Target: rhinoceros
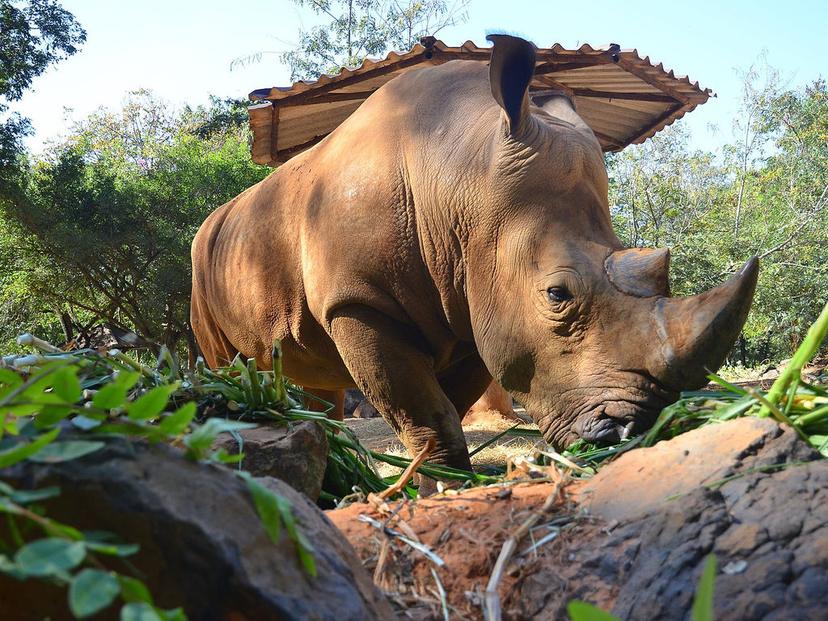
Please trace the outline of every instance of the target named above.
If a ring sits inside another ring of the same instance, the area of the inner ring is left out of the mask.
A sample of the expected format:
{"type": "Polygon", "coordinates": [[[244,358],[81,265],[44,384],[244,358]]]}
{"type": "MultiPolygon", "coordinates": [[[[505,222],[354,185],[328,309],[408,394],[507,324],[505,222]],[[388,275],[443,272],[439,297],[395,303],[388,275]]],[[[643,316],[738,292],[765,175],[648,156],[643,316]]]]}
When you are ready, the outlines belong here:
{"type": "Polygon", "coordinates": [[[675,400],[680,390],[701,387],[708,371],[719,367],[747,318],[759,265],[754,257],[726,282],[695,297],[670,298],[668,249],[626,249],[613,231],[608,202],[608,178],[600,145],[567,98],[550,94],[531,100],[528,89],[535,65],[535,46],[519,38],[495,34],[490,64],[460,60],[411,71],[384,84],[321,143],[294,158],[206,218],[193,242],[192,326],[209,365],[221,364],[239,352],[267,366],[274,338],[282,340],[284,372],[301,386],[330,391],[357,386],[388,421],[412,455],[434,439],[431,461],[470,470],[471,466],[459,418],[495,379],[524,405],[550,444],[561,448],[579,437],[592,442],[611,442],[651,425],[657,411],[675,400]]]}

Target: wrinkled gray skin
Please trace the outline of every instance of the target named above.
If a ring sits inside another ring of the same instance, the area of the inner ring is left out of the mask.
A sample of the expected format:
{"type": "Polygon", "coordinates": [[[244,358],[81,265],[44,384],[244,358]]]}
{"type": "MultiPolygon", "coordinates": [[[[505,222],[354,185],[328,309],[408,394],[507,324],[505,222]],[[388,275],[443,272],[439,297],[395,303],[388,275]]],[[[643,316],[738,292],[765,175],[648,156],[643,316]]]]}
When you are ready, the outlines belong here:
{"type": "Polygon", "coordinates": [[[193,242],[193,325],[208,362],[215,366],[240,351],[267,365],[273,338],[283,340],[285,373],[302,385],[328,390],[358,386],[391,424],[412,455],[434,437],[433,461],[468,469],[470,464],[459,417],[483,392],[493,376],[523,404],[551,443],[560,447],[578,437],[608,442],[651,424],[658,410],[675,399],[679,390],[700,386],[708,369],[718,368],[745,320],[758,273],[755,259],[725,284],[694,298],[669,298],[667,250],[624,250],[611,227],[605,166],[599,142],[565,99],[549,95],[531,104],[526,90],[534,68],[534,46],[520,39],[495,35],[491,67],[475,61],[456,61],[407,73],[382,87],[324,141],[280,167],[274,174],[210,215],[193,242]]]}

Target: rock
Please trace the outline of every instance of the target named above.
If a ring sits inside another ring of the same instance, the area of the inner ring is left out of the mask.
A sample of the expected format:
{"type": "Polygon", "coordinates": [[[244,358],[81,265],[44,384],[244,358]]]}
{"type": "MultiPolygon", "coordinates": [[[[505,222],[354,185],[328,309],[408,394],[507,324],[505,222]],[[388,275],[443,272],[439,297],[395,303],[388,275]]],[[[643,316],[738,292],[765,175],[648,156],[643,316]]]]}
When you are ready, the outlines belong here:
{"type": "Polygon", "coordinates": [[[376,418],[382,416],[371,403],[367,399],[363,399],[362,401],[352,414],[354,418],[376,418]]]}
{"type": "MultiPolygon", "coordinates": [[[[255,476],[272,476],[285,482],[314,501],[319,497],[327,464],[328,444],[324,429],[319,425],[310,421],[303,421],[288,425],[262,424],[255,428],[238,431],[242,441],[244,456],[241,467],[255,476]]],[[[229,454],[239,454],[239,443],[230,433],[221,433],[215,441],[214,448],[224,448],[229,454]]]]}
{"type": "Polygon", "coordinates": [[[724,424],[706,426],[686,433],[673,440],[660,442],[653,447],[633,450],[622,455],[609,466],[603,469],[580,490],[579,503],[591,512],[609,520],[624,520],[648,513],[663,506],[671,498],[731,477],[737,473],[786,461],[811,460],[818,457],[817,453],[800,441],[794,431],[786,427],[781,427],[771,418],[743,417],[724,424]]]}
{"type": "MultiPolygon", "coordinates": [[[[329,620],[390,619],[392,610],[355,557],[354,551],[312,502],[276,478],[259,479],[290,502],[299,527],[314,546],[318,577],[312,578],[299,566],[293,542],[285,537],[274,545],[263,529],[245,482],[226,468],[189,462],[171,447],[114,439],[106,447],[82,458],[58,464],[25,463],[3,471],[3,480],[25,490],[57,484],[62,495],[44,502],[48,516],[84,530],[107,530],[141,547],[130,559],[161,607],[183,607],[190,619],[207,620],[306,619],[329,620]]],[[[65,592],[35,579],[19,582],[0,573],[0,608],[4,621],[69,618],[65,592]]],[[[125,572],[125,565],[117,563],[112,566],[125,572]]],[[[115,608],[108,618],[118,618],[115,608]]]]}
{"type": "Polygon", "coordinates": [[[613,611],[623,619],[674,619],[676,610],[689,610],[705,556],[714,551],[720,568],[739,561],[745,561],[744,571],[731,574],[720,573],[716,578],[715,618],[720,621],[746,621],[764,619],[823,619],[828,605],[828,592],[824,587],[828,560],[828,463],[820,461],[771,473],[753,473],[724,485],[718,490],[698,489],[678,501],[674,506],[633,521],[614,531],[604,544],[615,550],[635,537],[637,552],[634,557],[615,563],[618,572],[615,582],[620,587],[613,611]]]}

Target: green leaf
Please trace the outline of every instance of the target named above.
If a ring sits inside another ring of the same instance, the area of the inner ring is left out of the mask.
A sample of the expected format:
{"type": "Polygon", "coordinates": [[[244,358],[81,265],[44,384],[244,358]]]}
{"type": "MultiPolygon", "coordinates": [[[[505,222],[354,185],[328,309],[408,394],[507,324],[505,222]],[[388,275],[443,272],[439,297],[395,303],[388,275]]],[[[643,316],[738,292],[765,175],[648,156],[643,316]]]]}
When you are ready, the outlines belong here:
{"type": "Polygon", "coordinates": [[[113,409],[123,406],[126,401],[128,388],[114,383],[105,386],[98,391],[93,397],[92,403],[96,407],[102,409],[113,409]]]}
{"type": "Polygon", "coordinates": [[[104,443],[96,441],[71,440],[73,441],[61,441],[55,442],[45,447],[37,453],[29,458],[32,461],[40,463],[58,463],[78,458],[100,449],[104,447],[104,443]]]}
{"type": "Polygon", "coordinates": [[[0,468],[5,468],[28,458],[37,453],[56,438],[60,432],[60,428],[55,428],[50,431],[39,436],[33,441],[29,443],[21,443],[10,449],[4,451],[0,451],[0,468]]]}
{"type": "Polygon", "coordinates": [[[244,453],[230,454],[224,449],[222,448],[213,453],[211,457],[214,460],[224,464],[234,464],[238,463],[242,461],[244,457],[244,453]]]}
{"type": "Polygon", "coordinates": [[[69,587],[69,607],[73,615],[77,618],[84,618],[94,614],[110,605],[120,591],[120,585],[118,581],[111,573],[95,569],[84,569],[74,576],[69,587]]]}
{"type": "Polygon", "coordinates": [[[18,420],[14,418],[7,418],[4,423],[1,419],[0,422],[0,439],[6,433],[13,436],[19,435],[18,420]]]}
{"type": "Polygon", "coordinates": [[[160,421],[159,426],[160,430],[168,435],[177,435],[184,432],[195,416],[197,409],[195,402],[188,402],[173,413],[165,417],[160,421]]]}
{"type": "Polygon", "coordinates": [[[210,447],[218,434],[225,431],[238,430],[254,428],[258,425],[251,423],[247,423],[217,418],[209,418],[206,423],[198,427],[185,437],[183,442],[191,451],[189,455],[191,458],[200,459],[204,457],[203,452],[210,447]]]}
{"type": "Polygon", "coordinates": [[[162,413],[171,395],[177,390],[179,386],[178,382],[170,384],[156,387],[148,391],[139,398],[126,406],[126,408],[129,418],[135,420],[147,420],[155,418],[162,413]]]}
{"type": "Polygon", "coordinates": [[[570,617],[571,621],[620,621],[619,618],[588,603],[577,600],[572,600],[567,606],[567,611],[570,617]]]}
{"type": "Polygon", "coordinates": [[[56,371],[52,377],[53,392],[61,397],[66,403],[73,404],[81,400],[82,390],[77,376],[78,368],[74,366],[66,366],[56,371]]]}
{"type": "Polygon", "coordinates": [[[712,553],[707,556],[704,568],[698,584],[693,603],[691,617],[692,621],[713,621],[713,611],[715,579],[717,571],[716,556],[712,553]]]}
{"type": "Polygon", "coordinates": [[[313,554],[313,547],[304,535],[299,529],[289,501],[256,481],[253,477],[246,473],[239,473],[245,480],[264,528],[273,542],[278,544],[281,534],[281,525],[284,524],[288,537],[295,543],[300,562],[307,573],[311,576],[317,576],[317,571],[313,554]]]}
{"type": "Polygon", "coordinates": [[[119,575],[117,577],[119,581],[121,589],[121,596],[125,603],[136,603],[143,602],[149,604],[153,603],[152,597],[148,589],[144,583],[139,580],[127,576],[119,575]]]}
{"type": "Polygon", "coordinates": [[[187,621],[187,617],[182,608],[178,608],[165,610],[161,610],[156,607],[156,612],[160,615],[163,621],[187,621]]]}
{"type": "Polygon", "coordinates": [[[78,530],[71,526],[46,518],[46,521],[43,525],[44,530],[51,536],[74,540],[75,541],[83,541],[83,534],[78,530]]]}
{"type": "Polygon", "coordinates": [[[24,380],[21,375],[9,369],[0,368],[0,385],[12,388],[22,385],[24,380]]]}
{"type": "Polygon", "coordinates": [[[116,543],[89,541],[84,541],[88,550],[111,556],[125,557],[136,553],[140,550],[140,546],[136,544],[116,543]]]}
{"type": "Polygon", "coordinates": [[[45,538],[30,543],[19,549],[15,555],[15,563],[20,570],[29,576],[64,576],[66,571],[73,568],[82,562],[86,555],[86,551],[83,542],[73,541],[57,538],[45,538]]]}
{"type": "Polygon", "coordinates": [[[35,426],[39,429],[47,428],[52,426],[64,419],[77,409],[76,406],[64,404],[53,404],[42,407],[35,417],[35,426]]]}
{"type": "Polygon", "coordinates": [[[98,408],[103,409],[112,409],[124,406],[126,401],[128,392],[140,378],[141,374],[137,372],[127,371],[120,371],[116,379],[99,390],[93,397],[93,405],[98,408]]]}
{"type": "Polygon", "coordinates": [[[15,490],[10,495],[10,499],[14,502],[22,505],[47,499],[58,496],[60,493],[60,488],[55,486],[54,486],[31,490],[15,490]]]}
{"type": "Polygon", "coordinates": [[[275,494],[255,480],[252,476],[244,476],[249,491],[253,499],[255,507],[264,528],[273,543],[279,543],[281,535],[281,514],[278,504],[278,498],[275,494]]]}
{"type": "Polygon", "coordinates": [[[114,383],[129,390],[141,379],[141,373],[137,371],[124,370],[120,370],[113,382],[114,383]]]}
{"type": "Polygon", "coordinates": [[[120,612],[120,621],[164,621],[153,606],[145,602],[131,602],[124,606],[120,612]]]}

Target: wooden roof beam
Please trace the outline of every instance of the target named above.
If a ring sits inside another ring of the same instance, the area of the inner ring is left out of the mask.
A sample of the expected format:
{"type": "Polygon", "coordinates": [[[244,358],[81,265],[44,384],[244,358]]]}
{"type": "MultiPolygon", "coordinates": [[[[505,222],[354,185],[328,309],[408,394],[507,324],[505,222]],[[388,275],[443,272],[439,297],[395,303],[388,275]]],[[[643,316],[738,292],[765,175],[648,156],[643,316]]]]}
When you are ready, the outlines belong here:
{"type": "Polygon", "coordinates": [[[606,144],[610,146],[615,150],[624,148],[624,146],[619,139],[614,138],[600,132],[592,130],[596,137],[599,141],[606,144]]]}
{"type": "MultiPolygon", "coordinates": [[[[422,63],[424,55],[428,60],[439,55],[437,49],[427,49],[421,53],[395,62],[360,73],[356,73],[345,78],[333,80],[325,84],[319,85],[299,93],[289,95],[292,105],[303,103],[318,96],[380,76],[388,74],[410,66],[422,63]]],[[[266,99],[271,101],[277,106],[282,97],[278,97],[285,92],[273,87],[266,96],[261,89],[250,94],[250,98],[256,100],[266,99]]]]}
{"type": "Polygon", "coordinates": [[[613,64],[611,57],[602,55],[592,55],[581,59],[572,59],[564,61],[548,61],[536,66],[535,73],[536,76],[576,69],[581,69],[603,64],[613,64]]]}
{"type": "Polygon", "coordinates": [[[639,101],[667,103],[674,104],[683,103],[671,95],[666,95],[662,93],[624,93],[608,91],[598,91],[586,88],[573,88],[572,90],[575,96],[591,98],[600,98],[639,101]]]}
{"type": "Polygon", "coordinates": [[[289,98],[285,101],[277,100],[273,102],[279,107],[287,107],[299,105],[308,105],[320,103],[330,103],[362,100],[366,99],[378,89],[371,90],[348,92],[341,93],[335,92],[324,93],[317,96],[312,96],[307,99],[300,101],[294,101],[294,98],[289,98]]]}
{"type": "Polygon", "coordinates": [[[692,103],[674,105],[656,119],[650,123],[648,127],[629,139],[628,144],[635,144],[653,135],[659,131],[665,126],[672,122],[678,117],[695,107],[696,106],[692,103]]]}

